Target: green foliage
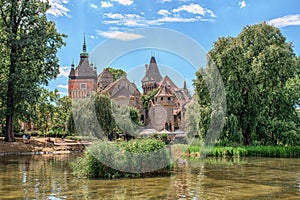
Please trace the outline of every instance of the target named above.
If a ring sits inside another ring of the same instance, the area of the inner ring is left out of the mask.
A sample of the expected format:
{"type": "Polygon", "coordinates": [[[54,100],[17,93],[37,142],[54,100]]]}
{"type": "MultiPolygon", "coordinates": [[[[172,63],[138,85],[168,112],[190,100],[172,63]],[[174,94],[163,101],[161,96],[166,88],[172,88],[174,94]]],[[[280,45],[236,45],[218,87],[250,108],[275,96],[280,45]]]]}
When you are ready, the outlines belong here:
{"type": "Polygon", "coordinates": [[[95,110],[97,118],[98,123],[99,123],[102,130],[107,136],[116,137],[115,132],[114,134],[113,130],[115,126],[115,120],[112,113],[112,103],[109,97],[101,94],[99,95],[97,95],[95,99],[95,110]]]}
{"type": "Polygon", "coordinates": [[[67,122],[67,133],[71,134],[75,134],[76,133],[76,129],[74,120],[73,116],[73,112],[71,111],[68,117],[67,122]]]}
{"type": "MultiPolygon", "coordinates": [[[[202,140],[202,135],[204,135],[202,131],[199,126],[200,124],[200,108],[199,104],[197,100],[195,100],[193,101],[187,105],[187,109],[185,113],[185,128],[186,136],[189,142],[198,138],[200,140],[202,140]]],[[[193,97],[196,98],[198,97],[193,97]]]]}
{"type": "Polygon", "coordinates": [[[113,136],[113,129],[115,125],[114,119],[112,115],[111,106],[111,102],[109,97],[104,95],[99,95],[95,93],[86,98],[73,101],[73,106],[72,115],[69,119],[69,123],[68,126],[71,130],[75,127],[75,131],[78,135],[85,136],[89,136],[104,140],[107,140],[108,136],[113,136]]]}
{"type": "Polygon", "coordinates": [[[147,112],[149,108],[149,102],[151,99],[153,103],[154,101],[154,97],[157,93],[159,89],[160,88],[157,88],[153,90],[147,94],[140,95],[142,96],[140,97],[143,105],[143,107],[147,112]]]}
{"type": "Polygon", "coordinates": [[[139,120],[140,116],[138,112],[135,108],[128,106],[120,106],[114,105],[109,96],[101,94],[94,94],[90,96],[90,97],[76,101],[73,105],[73,110],[72,114],[69,118],[68,127],[75,132],[80,135],[89,136],[95,137],[102,140],[112,140],[117,138],[124,133],[129,134],[133,136],[137,136],[136,129],[142,124],[139,120]]]}
{"type": "Polygon", "coordinates": [[[129,108],[129,112],[130,118],[133,122],[139,125],[141,125],[140,119],[141,117],[138,110],[137,109],[137,108],[131,106],[127,107],[129,108]]]}
{"type": "Polygon", "coordinates": [[[80,159],[75,163],[72,164],[75,176],[101,178],[107,178],[111,179],[116,178],[128,178],[156,176],[162,176],[170,173],[170,160],[167,148],[162,141],[151,139],[144,139],[142,140],[132,140],[128,142],[122,142],[115,144],[104,142],[96,143],[89,147],[84,157],[80,159]],[[161,169],[149,171],[159,164],[156,162],[160,162],[161,166],[166,166],[161,169]],[[157,152],[154,155],[153,152],[157,152]],[[104,163],[110,163],[107,165],[104,163]],[[138,173],[136,169],[140,171],[138,173]]]}
{"type": "Polygon", "coordinates": [[[108,67],[107,69],[113,76],[114,81],[118,80],[119,79],[124,76],[127,76],[127,74],[124,70],[120,69],[116,69],[111,67],[108,67]]]}
{"type": "Polygon", "coordinates": [[[142,123],[140,121],[140,115],[137,109],[133,107],[129,106],[121,106],[119,107],[115,105],[113,105],[113,116],[116,124],[115,125],[115,130],[120,134],[126,133],[127,135],[128,133],[132,136],[138,137],[137,136],[137,130],[142,123]]]}
{"type": "MultiPolygon", "coordinates": [[[[206,153],[207,156],[222,157],[262,157],[283,158],[300,158],[300,146],[248,146],[228,147],[216,146],[214,147],[209,149],[207,155],[206,153]]],[[[198,152],[200,151],[200,147],[196,146],[190,146],[189,148],[190,152],[198,152]]]]}
{"type": "Polygon", "coordinates": [[[23,122],[30,123],[32,122],[39,131],[43,132],[43,136],[52,135],[50,136],[57,135],[65,135],[67,132],[67,125],[68,119],[71,113],[72,105],[72,100],[68,97],[62,97],[58,94],[58,90],[50,91],[42,87],[41,93],[36,103],[32,105],[27,105],[27,110],[20,118],[23,122]]]}
{"type": "Polygon", "coordinates": [[[225,91],[222,79],[219,72],[217,67],[215,66],[210,57],[208,57],[208,65],[205,69],[201,68],[200,70],[196,72],[196,79],[194,82],[196,97],[195,99],[198,101],[199,107],[199,121],[198,130],[200,137],[206,145],[210,145],[215,143],[218,139],[224,125],[224,121],[226,113],[226,104],[225,91]]]}
{"type": "Polygon", "coordinates": [[[263,143],[271,140],[275,144],[292,144],[291,139],[287,139],[290,135],[295,141],[299,141],[299,116],[296,114],[294,106],[298,104],[300,99],[299,60],[294,53],[291,44],[286,42],[285,38],[281,33],[279,29],[265,23],[262,23],[245,27],[241,33],[236,37],[221,38],[214,44],[214,48],[209,53],[209,55],[217,66],[222,76],[226,92],[227,114],[226,128],[221,139],[236,143],[240,141],[240,134],[242,135],[244,144],[249,146],[253,139],[263,143]],[[286,127],[279,130],[275,129],[279,127],[286,127]]]}
{"type": "MultiPolygon", "coordinates": [[[[48,84],[49,80],[57,76],[59,67],[56,55],[58,49],[64,45],[63,39],[64,35],[57,32],[54,22],[48,21],[46,13],[50,6],[48,1],[26,0],[4,0],[0,2],[0,30],[1,72],[1,82],[0,101],[4,108],[6,134],[5,141],[14,141],[13,132],[13,124],[15,120],[27,113],[27,105],[34,105],[39,97],[41,91],[40,89],[42,84],[48,84]]],[[[2,110],[1,114],[3,118],[2,110]]]]}
{"type": "Polygon", "coordinates": [[[231,115],[226,118],[226,125],[225,125],[223,133],[220,138],[220,143],[221,145],[236,146],[241,144],[243,140],[243,138],[241,132],[241,131],[238,126],[238,121],[236,116],[231,114],[231,115]]]}

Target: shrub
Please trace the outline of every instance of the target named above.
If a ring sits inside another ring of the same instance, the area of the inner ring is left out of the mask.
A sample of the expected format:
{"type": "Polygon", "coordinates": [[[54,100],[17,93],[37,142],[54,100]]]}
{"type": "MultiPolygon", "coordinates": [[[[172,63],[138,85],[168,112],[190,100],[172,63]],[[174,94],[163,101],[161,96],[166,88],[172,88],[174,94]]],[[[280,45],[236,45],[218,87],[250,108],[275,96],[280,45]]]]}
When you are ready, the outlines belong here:
{"type": "Polygon", "coordinates": [[[151,176],[159,176],[169,174],[171,170],[169,153],[165,145],[165,143],[159,140],[151,139],[141,139],[137,140],[131,140],[127,142],[125,141],[113,144],[112,143],[104,142],[95,143],[88,148],[85,155],[76,162],[72,164],[74,170],[74,174],[81,177],[114,178],[122,178],[120,177],[129,178],[151,176]]]}

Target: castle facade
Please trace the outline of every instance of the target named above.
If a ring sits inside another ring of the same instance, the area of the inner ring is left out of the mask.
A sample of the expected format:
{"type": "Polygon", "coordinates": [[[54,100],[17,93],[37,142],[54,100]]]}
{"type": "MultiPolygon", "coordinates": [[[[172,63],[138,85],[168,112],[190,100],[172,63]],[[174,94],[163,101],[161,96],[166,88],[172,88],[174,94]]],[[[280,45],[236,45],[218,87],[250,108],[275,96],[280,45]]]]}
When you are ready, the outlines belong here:
{"type": "Polygon", "coordinates": [[[115,81],[110,71],[105,68],[97,77],[96,68],[89,64],[89,57],[86,48],[85,39],[84,42],[82,52],[80,55],[80,64],[75,68],[73,63],[69,76],[68,94],[71,99],[79,99],[87,97],[93,92],[103,93],[104,94],[109,95],[116,105],[128,105],[137,108],[141,115],[145,127],[157,130],[158,131],[166,130],[174,133],[177,130],[184,130],[185,123],[184,118],[187,103],[189,103],[191,99],[186,86],[186,82],[183,83],[183,87],[179,88],[170,78],[169,76],[162,77],[159,70],[155,56],[151,56],[149,64],[145,65],[146,71],[144,76],[141,81],[142,83],[143,94],[147,94],[155,89],[158,91],[153,98],[149,101],[147,109],[143,108],[141,98],[142,95],[134,83],[129,81],[125,76],[115,81]]]}

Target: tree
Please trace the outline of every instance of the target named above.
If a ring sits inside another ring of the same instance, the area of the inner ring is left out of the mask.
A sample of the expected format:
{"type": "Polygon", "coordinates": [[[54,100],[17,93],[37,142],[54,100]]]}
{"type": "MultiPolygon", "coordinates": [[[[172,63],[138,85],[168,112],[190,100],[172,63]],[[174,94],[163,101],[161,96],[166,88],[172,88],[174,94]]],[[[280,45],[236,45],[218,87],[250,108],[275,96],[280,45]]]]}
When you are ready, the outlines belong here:
{"type": "Polygon", "coordinates": [[[1,33],[0,37],[1,43],[0,48],[5,51],[5,56],[0,59],[5,59],[4,65],[5,77],[5,84],[2,91],[4,95],[5,115],[5,141],[11,142],[15,140],[13,127],[14,119],[22,115],[26,110],[25,105],[35,103],[39,96],[41,84],[47,84],[49,80],[55,77],[58,73],[58,60],[56,56],[57,49],[64,45],[63,39],[64,35],[57,32],[54,22],[48,21],[46,12],[50,7],[48,1],[32,0],[0,0],[0,27],[1,33]]]}
{"type": "Polygon", "coordinates": [[[118,80],[119,79],[124,76],[127,76],[127,74],[124,70],[120,69],[116,69],[111,67],[108,67],[107,69],[113,76],[114,81],[118,80]]]}
{"type": "Polygon", "coordinates": [[[59,97],[56,103],[54,120],[56,120],[53,123],[54,126],[52,127],[53,131],[58,132],[63,132],[67,133],[68,127],[67,128],[68,122],[68,121],[72,112],[72,100],[68,97],[69,96],[59,97]]]}
{"type": "Polygon", "coordinates": [[[54,120],[56,108],[56,101],[57,103],[59,97],[58,90],[52,91],[48,91],[47,89],[43,88],[39,98],[38,97],[38,101],[34,105],[34,110],[35,116],[33,121],[37,126],[44,134],[49,131],[56,120],[54,120]]]}
{"type": "MultiPolygon", "coordinates": [[[[200,138],[205,138],[207,134],[211,119],[211,114],[212,112],[210,95],[207,83],[207,79],[204,78],[208,76],[207,75],[204,69],[200,68],[196,73],[197,80],[194,80],[194,85],[196,92],[197,96],[198,97],[194,99],[198,102],[194,104],[195,108],[191,107],[191,108],[196,109],[198,108],[197,115],[198,113],[198,122],[197,127],[200,138]]],[[[190,111],[186,113],[188,114],[190,111]]]]}
{"type": "Polygon", "coordinates": [[[227,117],[230,116],[232,124],[237,124],[237,131],[241,130],[245,146],[251,144],[253,136],[257,140],[266,142],[271,141],[275,144],[280,144],[280,137],[275,135],[274,129],[285,124],[286,127],[280,130],[290,131],[290,123],[294,124],[294,128],[298,129],[298,137],[299,135],[299,118],[296,113],[295,106],[299,100],[299,85],[299,61],[293,51],[291,43],[287,43],[285,38],[281,33],[279,29],[265,23],[262,23],[245,27],[237,37],[220,38],[214,45],[214,47],[209,54],[221,73],[225,85],[227,106],[227,117]]]}
{"type": "Polygon", "coordinates": [[[106,136],[110,138],[114,138],[116,137],[116,133],[113,131],[116,125],[114,117],[112,111],[112,104],[111,100],[108,96],[100,94],[96,96],[95,101],[95,110],[98,122],[99,123],[102,130],[106,136]]]}
{"type": "Polygon", "coordinates": [[[140,117],[139,111],[135,108],[127,105],[118,106],[113,104],[112,109],[113,112],[112,113],[114,118],[115,124],[115,131],[119,134],[123,134],[132,136],[137,137],[138,135],[137,131],[140,126],[141,126],[140,117]]]}
{"type": "Polygon", "coordinates": [[[185,113],[185,120],[186,124],[185,125],[185,130],[187,138],[189,141],[193,141],[196,138],[202,139],[202,134],[200,133],[201,131],[199,126],[200,124],[200,108],[199,104],[197,100],[197,96],[194,96],[192,101],[187,105],[187,109],[185,113]]]}

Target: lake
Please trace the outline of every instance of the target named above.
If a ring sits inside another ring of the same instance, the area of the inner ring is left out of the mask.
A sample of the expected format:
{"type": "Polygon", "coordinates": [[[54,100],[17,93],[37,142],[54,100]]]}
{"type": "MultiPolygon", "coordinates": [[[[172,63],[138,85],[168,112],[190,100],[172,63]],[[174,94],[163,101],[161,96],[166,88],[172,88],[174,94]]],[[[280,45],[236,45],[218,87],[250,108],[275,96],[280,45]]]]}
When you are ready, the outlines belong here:
{"type": "Polygon", "coordinates": [[[112,180],[90,179],[80,179],[73,176],[70,163],[76,160],[82,154],[77,154],[70,155],[46,155],[24,156],[0,156],[0,199],[22,199],[24,200],[39,199],[59,200],[64,199],[102,199],[107,200],[148,199],[152,200],[161,199],[178,199],[182,200],[189,199],[195,200],[208,199],[300,199],[300,159],[255,158],[231,159],[218,159],[214,158],[200,159],[180,159],[179,163],[172,176],[164,177],[136,179],[122,179],[112,180]]]}

